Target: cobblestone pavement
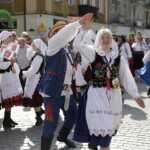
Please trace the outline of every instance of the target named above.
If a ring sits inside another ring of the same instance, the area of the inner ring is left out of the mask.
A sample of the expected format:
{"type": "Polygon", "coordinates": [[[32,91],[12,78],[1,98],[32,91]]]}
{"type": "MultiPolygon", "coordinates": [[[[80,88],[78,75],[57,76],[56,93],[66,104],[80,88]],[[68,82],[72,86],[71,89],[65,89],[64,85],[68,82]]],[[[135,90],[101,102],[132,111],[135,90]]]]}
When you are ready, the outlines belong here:
{"type": "MultiPolygon", "coordinates": [[[[131,98],[128,94],[125,93],[123,97],[125,98],[123,108],[123,117],[121,126],[117,134],[113,139],[111,145],[111,150],[150,150],[150,98],[147,98],[147,97],[146,93],[148,88],[144,85],[140,83],[138,83],[139,90],[145,102],[147,108],[143,109],[139,108],[135,102],[131,98]]],[[[4,129],[2,125],[4,110],[0,110],[0,150],[40,150],[40,142],[41,130],[42,126],[36,127],[34,126],[35,122],[35,114],[33,109],[20,107],[16,107],[12,109],[12,117],[15,121],[19,123],[16,127],[11,129],[7,128],[4,129]]],[[[54,138],[51,150],[66,150],[69,149],[65,147],[63,143],[57,142],[56,139],[54,138]]],[[[88,144],[82,144],[78,143],[77,142],[78,146],[75,150],[88,150],[87,145],[88,144]]],[[[55,138],[56,136],[58,131],[62,123],[63,118],[61,114],[59,115],[61,115],[56,133],[55,134],[55,138]]],[[[70,135],[70,139],[72,137],[73,131],[72,131],[70,135]]],[[[44,118],[44,114],[42,117],[44,118]]]]}

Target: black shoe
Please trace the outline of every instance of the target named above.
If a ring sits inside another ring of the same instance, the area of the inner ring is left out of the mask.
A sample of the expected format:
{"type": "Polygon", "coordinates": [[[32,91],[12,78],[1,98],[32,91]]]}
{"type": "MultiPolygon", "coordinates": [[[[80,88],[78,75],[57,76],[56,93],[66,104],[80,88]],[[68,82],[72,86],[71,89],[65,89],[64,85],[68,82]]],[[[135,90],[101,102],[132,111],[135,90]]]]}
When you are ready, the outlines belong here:
{"type": "Polygon", "coordinates": [[[35,124],[35,126],[40,126],[43,122],[44,121],[40,118],[38,119],[37,120],[35,124]]]}
{"type": "Polygon", "coordinates": [[[6,127],[11,128],[16,126],[9,121],[9,122],[4,121],[3,123],[3,127],[6,127]]]}
{"type": "Polygon", "coordinates": [[[97,146],[93,146],[90,142],[88,145],[89,150],[90,149],[91,150],[98,150],[97,146]]]}
{"type": "Polygon", "coordinates": [[[76,147],[75,143],[67,138],[71,130],[71,128],[67,128],[63,126],[60,130],[58,136],[57,135],[57,139],[59,142],[63,142],[70,148],[76,148],[76,147]]]}
{"type": "Polygon", "coordinates": [[[76,146],[74,142],[68,139],[60,138],[62,137],[57,136],[57,140],[60,142],[64,142],[68,147],[69,148],[76,148],[76,146]]]}
{"type": "Polygon", "coordinates": [[[15,125],[18,125],[18,123],[17,123],[11,119],[11,123],[15,125]]]}
{"type": "Polygon", "coordinates": [[[52,141],[52,138],[47,138],[42,136],[41,139],[41,150],[50,150],[52,141]]]}

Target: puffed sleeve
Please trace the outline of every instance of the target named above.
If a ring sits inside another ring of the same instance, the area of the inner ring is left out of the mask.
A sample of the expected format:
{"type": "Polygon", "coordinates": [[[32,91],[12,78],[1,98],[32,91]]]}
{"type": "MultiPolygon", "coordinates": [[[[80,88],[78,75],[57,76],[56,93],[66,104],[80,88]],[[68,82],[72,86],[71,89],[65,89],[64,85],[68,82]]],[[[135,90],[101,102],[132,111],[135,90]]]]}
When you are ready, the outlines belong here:
{"type": "Polygon", "coordinates": [[[137,86],[133,77],[130,70],[128,65],[124,58],[121,56],[120,65],[119,76],[119,80],[120,78],[121,83],[127,92],[135,99],[140,97],[140,94],[139,94],[137,86]]]}
{"type": "Polygon", "coordinates": [[[76,35],[78,32],[78,30],[81,26],[78,20],[77,22],[73,23],[67,25],[63,28],[56,34],[51,38],[49,39],[48,44],[48,49],[46,54],[49,56],[51,56],[55,54],[62,48],[72,40],[73,40],[73,39],[76,35]]]}
{"type": "Polygon", "coordinates": [[[128,58],[132,58],[132,54],[131,51],[129,44],[126,42],[125,44],[127,51],[128,58]]]}
{"type": "Polygon", "coordinates": [[[93,62],[93,61],[95,57],[95,53],[94,46],[93,45],[89,45],[85,43],[84,36],[86,33],[85,31],[81,30],[75,38],[73,45],[73,46],[75,50],[81,52],[79,53],[83,54],[83,56],[87,58],[89,62],[93,62]]]}
{"type": "Polygon", "coordinates": [[[34,76],[38,71],[43,61],[43,58],[42,57],[37,55],[33,60],[30,67],[27,71],[23,71],[23,77],[26,78],[30,78],[34,76]]]}

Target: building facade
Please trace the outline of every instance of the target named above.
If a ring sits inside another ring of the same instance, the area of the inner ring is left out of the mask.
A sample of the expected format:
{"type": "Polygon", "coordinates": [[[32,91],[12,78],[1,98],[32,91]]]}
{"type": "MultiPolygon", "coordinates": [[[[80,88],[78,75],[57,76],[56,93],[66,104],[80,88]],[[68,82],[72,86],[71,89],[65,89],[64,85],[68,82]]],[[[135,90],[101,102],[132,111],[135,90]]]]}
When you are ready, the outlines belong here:
{"type": "Polygon", "coordinates": [[[27,31],[34,38],[41,37],[39,36],[47,35],[50,29],[52,28],[53,24],[59,20],[64,20],[66,21],[68,16],[81,16],[87,13],[93,13],[94,15],[94,23],[92,27],[94,30],[98,30],[102,27],[106,25],[108,21],[107,6],[107,0],[0,0],[0,9],[5,9],[9,11],[11,13],[16,25],[14,30],[13,28],[13,30],[17,32],[17,33],[19,37],[22,31],[27,31]],[[46,32],[40,32],[38,31],[39,27],[42,23],[46,29],[46,32]]]}
{"type": "Polygon", "coordinates": [[[125,0],[127,1],[119,0],[109,0],[109,17],[108,21],[109,27],[113,32],[113,33],[122,34],[128,34],[131,32],[136,32],[137,30],[142,32],[144,37],[149,37],[150,35],[150,0],[125,0]]]}
{"type": "MultiPolygon", "coordinates": [[[[103,27],[107,27],[111,29],[113,33],[122,34],[128,34],[131,32],[135,32],[138,30],[142,32],[145,37],[150,36],[150,0],[125,0],[127,1],[119,0],[0,0],[0,9],[5,9],[9,11],[14,19],[15,27],[13,30],[17,32],[18,36],[20,36],[22,31],[27,31],[31,37],[36,38],[48,34],[49,30],[52,28],[53,24],[59,20],[65,20],[66,22],[68,16],[82,16],[87,13],[94,13],[94,22],[92,26],[93,31],[97,31],[103,27]],[[38,31],[41,24],[46,28],[46,32],[42,32],[38,31]]],[[[6,20],[0,20],[0,24],[1,23],[6,20]]],[[[3,30],[3,28],[0,29],[3,30]]]]}

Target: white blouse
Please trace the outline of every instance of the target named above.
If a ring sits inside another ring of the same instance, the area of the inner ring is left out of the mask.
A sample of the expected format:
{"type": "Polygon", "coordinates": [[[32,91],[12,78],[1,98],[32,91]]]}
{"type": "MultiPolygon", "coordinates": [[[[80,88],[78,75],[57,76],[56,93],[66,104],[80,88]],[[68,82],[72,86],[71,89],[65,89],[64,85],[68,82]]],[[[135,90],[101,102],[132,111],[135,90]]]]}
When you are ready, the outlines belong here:
{"type": "Polygon", "coordinates": [[[128,43],[126,42],[122,44],[120,48],[120,52],[121,56],[122,56],[127,60],[133,57],[132,56],[132,55],[130,47],[128,43]]]}
{"type": "Polygon", "coordinates": [[[143,44],[136,42],[135,41],[132,45],[132,47],[134,50],[135,51],[143,51],[145,54],[148,50],[147,47],[145,43],[141,43],[143,44]]]}
{"type": "Polygon", "coordinates": [[[23,71],[23,78],[31,78],[36,74],[40,67],[42,63],[43,59],[42,57],[37,55],[33,60],[30,67],[27,71],[23,71]]]}
{"type": "MultiPolygon", "coordinates": [[[[0,69],[4,70],[8,68],[11,64],[11,62],[10,61],[6,62],[4,62],[2,57],[0,57],[0,69]]],[[[4,44],[1,45],[4,46],[4,44]]],[[[6,44],[6,46],[7,46],[7,45],[6,44]]],[[[1,53],[1,52],[0,51],[0,53],[1,53]]]]}

